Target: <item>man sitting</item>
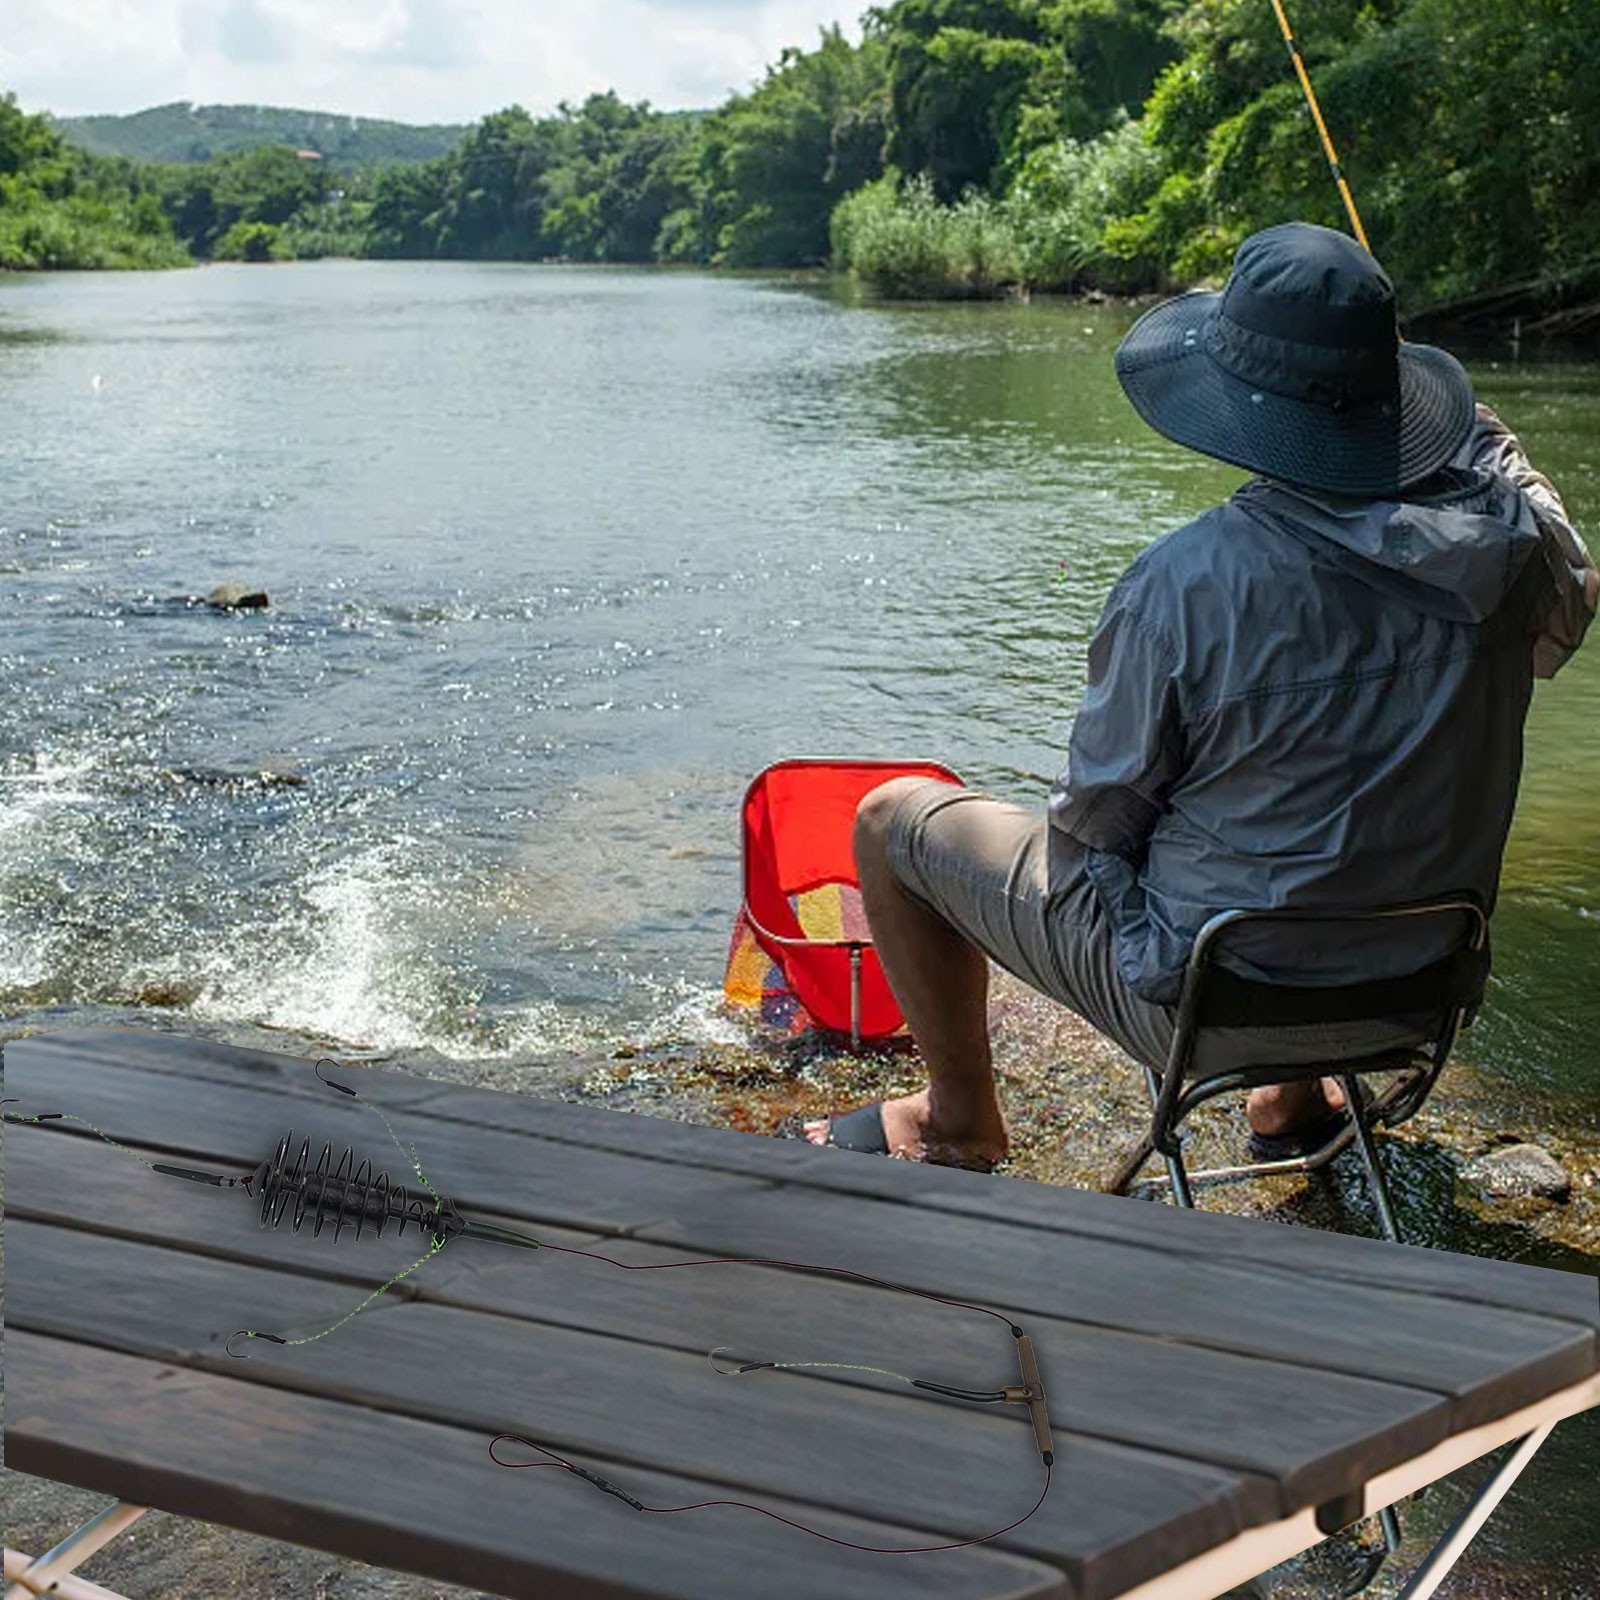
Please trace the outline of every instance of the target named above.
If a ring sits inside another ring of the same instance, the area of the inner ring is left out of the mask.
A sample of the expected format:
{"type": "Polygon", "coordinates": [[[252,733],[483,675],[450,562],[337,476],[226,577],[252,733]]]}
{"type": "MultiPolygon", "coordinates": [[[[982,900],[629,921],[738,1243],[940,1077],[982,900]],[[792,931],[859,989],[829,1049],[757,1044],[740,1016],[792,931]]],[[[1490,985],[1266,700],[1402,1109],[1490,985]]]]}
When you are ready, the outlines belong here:
{"type": "MultiPolygon", "coordinates": [[[[1580,643],[1596,605],[1600,576],[1555,494],[1446,351],[1400,340],[1391,283],[1371,255],[1341,233],[1289,223],[1246,239],[1223,291],[1186,293],[1145,313],[1117,349],[1117,375],[1140,416],[1171,440],[1256,473],[1230,500],[1149,546],[1114,586],[1089,650],[1088,686],[1070,737],[1068,763],[1043,815],[934,780],[896,779],[869,793],[857,813],[855,849],[865,909],[883,967],[929,1070],[927,1090],[806,1126],[811,1141],[969,1166],[990,1167],[1007,1152],[987,1032],[988,958],[1070,1007],[1144,1063],[1164,1062],[1186,959],[1200,926],[1221,908],[1355,909],[1469,889],[1491,909],[1520,774],[1523,726],[1535,676],[1550,677],[1580,643]]],[[[1432,1018],[1211,1035],[1232,1065],[1334,1061],[1418,1042],[1432,1018]]],[[[1442,954],[1408,926],[1387,928],[1296,972],[1291,933],[1275,933],[1271,969],[1288,981],[1355,982],[1415,970],[1442,954]]],[[[1321,1141],[1341,1102],[1315,1076],[1253,1093],[1247,1110],[1258,1155],[1321,1141]]]]}

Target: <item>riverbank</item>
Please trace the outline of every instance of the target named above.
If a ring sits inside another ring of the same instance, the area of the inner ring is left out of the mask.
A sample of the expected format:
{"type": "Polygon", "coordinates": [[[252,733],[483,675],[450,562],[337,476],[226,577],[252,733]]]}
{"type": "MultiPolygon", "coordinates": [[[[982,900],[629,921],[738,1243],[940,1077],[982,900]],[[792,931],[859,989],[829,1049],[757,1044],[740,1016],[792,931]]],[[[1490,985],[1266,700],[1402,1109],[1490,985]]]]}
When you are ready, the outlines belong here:
{"type": "MultiPolygon", "coordinates": [[[[1556,1130],[1549,1105],[1484,1068],[1455,1058],[1422,1114],[1390,1135],[1392,1175],[1403,1227],[1418,1243],[1503,1258],[1568,1263],[1581,1255],[1600,1273],[1600,1137],[1556,1130]],[[1561,1164],[1572,1184],[1567,1201],[1483,1195],[1459,1174],[1470,1162],[1505,1145],[1526,1141],[1540,1146],[1561,1164]]],[[[990,1005],[997,1080],[1013,1143],[1001,1176],[1096,1189],[1148,1118],[1148,1100],[1136,1064],[1085,1022],[1002,973],[996,973],[990,1005]]],[[[926,1080],[914,1055],[897,1053],[856,1058],[776,1041],[710,1046],[687,1035],[624,1047],[561,1094],[619,1108],[770,1135],[811,1118],[921,1087],[926,1080]]],[[[1259,1184],[1218,1186],[1205,1193],[1206,1208],[1355,1232],[1374,1232],[1359,1184],[1286,1178],[1259,1184]]],[[[1191,1166],[1239,1160],[1246,1132],[1240,1106],[1224,1099],[1196,1113],[1191,1166]]]]}

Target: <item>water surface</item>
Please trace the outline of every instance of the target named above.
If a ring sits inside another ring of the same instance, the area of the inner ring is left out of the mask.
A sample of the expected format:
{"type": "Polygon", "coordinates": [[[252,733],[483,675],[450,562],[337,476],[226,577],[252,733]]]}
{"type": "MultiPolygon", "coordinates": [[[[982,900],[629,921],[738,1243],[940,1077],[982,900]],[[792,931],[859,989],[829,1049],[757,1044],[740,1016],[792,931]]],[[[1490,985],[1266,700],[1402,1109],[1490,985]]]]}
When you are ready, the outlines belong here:
{"type": "MultiPolygon", "coordinates": [[[[999,793],[1037,804],[1061,764],[1090,632],[1107,588],[1145,542],[1231,492],[1241,475],[1166,444],[1140,424],[1117,390],[1109,358],[1130,311],[1070,304],[898,307],[855,304],[819,285],[689,274],[497,266],[331,263],[141,275],[0,278],[0,1010],[5,1028],[138,1021],[282,1047],[368,1052],[482,1080],[565,1089],[615,1046],[734,1037],[715,1002],[738,889],[736,816],[744,783],[769,760],[800,754],[935,756],[999,793]],[[187,601],[234,580],[268,588],[269,611],[222,614],[187,601]]],[[[1497,974],[1486,1016],[1464,1048],[1493,1089],[1489,1126],[1600,1131],[1600,641],[1534,698],[1523,792],[1495,926],[1497,974]]],[[[1592,1595],[1594,1425],[1566,1424],[1462,1573],[1476,1600],[1592,1595]]],[[[1586,360],[1483,348],[1466,354],[1481,393],[1518,429],[1583,526],[1600,526],[1600,366],[1586,360]]],[[[1398,1188],[1433,1243],[1594,1269],[1531,1232],[1486,1227],[1458,1210],[1445,1151],[1402,1144],[1398,1188]]],[[[1415,1550],[1463,1501],[1470,1470],[1409,1519],[1415,1550]]],[[[1098,1105],[1104,1088],[1058,1072],[1053,1093],[1098,1105]]]]}
{"type": "MultiPolygon", "coordinates": [[[[738,891],[735,817],[744,782],[766,762],[789,754],[930,755],[1005,795],[1038,802],[1061,763],[1088,637],[1109,582],[1148,539],[1227,494],[1241,475],[1166,444],[1139,422],[1116,388],[1109,355],[1131,312],[1065,303],[914,307],[856,304],[815,285],[688,274],[512,266],[331,263],[0,280],[0,1009],[31,1024],[154,1016],[243,1036],[255,1026],[402,1057],[561,1058],[670,1030],[721,1031],[714,999],[738,891]],[[270,611],[225,615],[184,603],[226,580],[266,586],[270,611]],[[299,775],[295,785],[252,778],[263,766],[299,775]]],[[[1471,1047],[1524,1092],[1600,1126],[1600,806],[1600,648],[1538,692],[1497,934],[1496,993],[1471,1047]]],[[[1473,375],[1590,526],[1600,517],[1600,386],[1595,364],[1478,351],[1473,375]]]]}

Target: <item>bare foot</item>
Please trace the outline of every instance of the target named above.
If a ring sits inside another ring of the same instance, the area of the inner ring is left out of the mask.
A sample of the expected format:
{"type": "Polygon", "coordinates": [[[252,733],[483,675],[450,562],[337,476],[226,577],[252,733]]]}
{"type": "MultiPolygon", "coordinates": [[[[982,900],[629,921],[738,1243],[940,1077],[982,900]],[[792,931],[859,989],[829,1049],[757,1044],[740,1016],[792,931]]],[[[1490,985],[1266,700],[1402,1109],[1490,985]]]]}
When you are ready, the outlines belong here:
{"type": "MultiPolygon", "coordinates": [[[[885,1135],[891,1156],[953,1166],[990,1166],[1005,1158],[1010,1143],[997,1107],[988,1114],[978,1114],[958,1126],[948,1121],[936,1128],[930,1109],[930,1090],[883,1101],[882,1113],[885,1135]]],[[[828,1123],[823,1119],[805,1123],[805,1137],[814,1144],[826,1144],[828,1123]]]]}
{"type": "Polygon", "coordinates": [[[1276,1137],[1315,1122],[1329,1113],[1344,1109],[1346,1101],[1343,1091],[1334,1078],[1304,1080],[1260,1088],[1252,1092],[1247,1103],[1247,1119],[1252,1131],[1267,1137],[1276,1137]]]}

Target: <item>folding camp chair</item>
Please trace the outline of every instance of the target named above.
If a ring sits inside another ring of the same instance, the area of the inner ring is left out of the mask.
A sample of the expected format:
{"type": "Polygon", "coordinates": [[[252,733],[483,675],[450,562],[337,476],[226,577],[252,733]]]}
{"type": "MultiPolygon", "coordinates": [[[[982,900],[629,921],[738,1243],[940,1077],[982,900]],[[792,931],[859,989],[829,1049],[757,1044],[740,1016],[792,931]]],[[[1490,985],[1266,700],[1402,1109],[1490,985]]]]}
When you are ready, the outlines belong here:
{"type": "Polygon", "coordinates": [[[853,847],[855,811],[862,798],[881,783],[899,776],[932,778],[961,786],[960,776],[938,763],[796,759],[773,764],[757,775],[746,792],[742,816],[743,918],[756,942],[780,971],[784,982],[818,1027],[848,1035],[854,1050],[865,1040],[886,1038],[902,1027],[903,1019],[874,952],[861,910],[853,847]]]}
{"type": "MultiPolygon", "coordinates": [[[[1153,1108],[1150,1128],[1124,1159],[1106,1186],[1111,1193],[1125,1193],[1153,1153],[1161,1153],[1176,1204],[1194,1209],[1193,1184],[1320,1170],[1355,1142],[1384,1237],[1401,1242],[1393,1204],[1373,1134],[1375,1127],[1399,1125],[1420,1110],[1443,1069],[1458,1033],[1481,999],[1489,968],[1487,917],[1475,895],[1465,891],[1434,900],[1352,913],[1229,910],[1214,916],[1199,931],[1188,961],[1164,1069],[1144,1066],[1153,1108]],[[1351,985],[1311,986],[1244,976],[1223,963],[1230,936],[1292,922],[1305,931],[1320,929],[1342,945],[1339,930],[1404,918],[1459,918],[1456,940],[1444,955],[1410,974],[1351,985]],[[1224,1093],[1332,1075],[1342,1085],[1349,1108],[1343,1126],[1318,1149],[1301,1156],[1188,1172],[1182,1146],[1182,1123],[1196,1107],[1224,1093]],[[1296,1065],[1224,1067],[1195,1072],[1196,1047],[1204,1029],[1227,1027],[1272,1028],[1410,1016],[1435,1015],[1432,1037],[1414,1047],[1345,1060],[1296,1065]],[[1387,1074],[1389,1083],[1369,1097],[1363,1079],[1374,1074],[1387,1074]]],[[[1402,1539],[1397,1512],[1391,1505],[1378,1514],[1384,1542],[1343,1595],[1354,1596],[1369,1586],[1402,1539]]]]}
{"type": "Polygon", "coordinates": [[[1487,917],[1476,896],[1464,891],[1433,900],[1352,913],[1230,910],[1211,917],[1196,938],[1186,969],[1165,1068],[1145,1067],[1153,1108],[1150,1128],[1119,1166],[1106,1188],[1124,1194],[1153,1153],[1161,1153],[1176,1203],[1192,1208],[1194,1183],[1319,1170],[1356,1143],[1384,1237],[1401,1239],[1390,1193],[1372,1134],[1378,1126],[1395,1126],[1413,1116],[1432,1091],[1457,1035],[1481,999],[1489,968],[1487,917]],[[1225,963],[1231,936],[1290,923],[1323,932],[1347,949],[1349,928],[1403,919],[1460,919],[1456,938],[1444,955],[1410,974],[1350,985],[1318,987],[1247,977],[1225,963]],[[1321,1148],[1301,1156],[1188,1172],[1179,1132],[1191,1111],[1222,1093],[1334,1075],[1346,1094],[1349,1110],[1343,1126],[1321,1148]],[[1217,1068],[1196,1073],[1195,1052],[1202,1031],[1220,1027],[1268,1028],[1356,1021],[1410,1015],[1437,1016],[1431,1037],[1416,1047],[1328,1063],[1217,1068]],[[1369,1095],[1363,1080],[1378,1073],[1390,1077],[1386,1086],[1369,1095]]]}

